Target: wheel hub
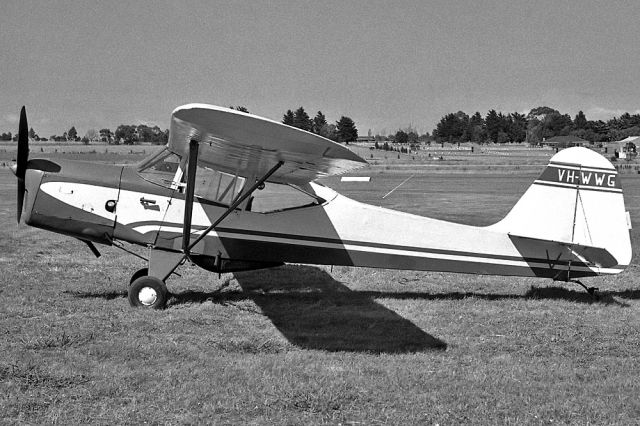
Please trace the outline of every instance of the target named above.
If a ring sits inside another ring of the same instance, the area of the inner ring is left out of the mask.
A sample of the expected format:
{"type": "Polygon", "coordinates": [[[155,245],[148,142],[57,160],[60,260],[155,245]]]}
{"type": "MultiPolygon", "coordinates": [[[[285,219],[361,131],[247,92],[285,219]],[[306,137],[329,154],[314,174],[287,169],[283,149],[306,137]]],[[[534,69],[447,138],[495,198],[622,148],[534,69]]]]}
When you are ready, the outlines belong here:
{"type": "Polygon", "coordinates": [[[148,306],[153,305],[156,301],[158,297],[156,290],[150,287],[145,287],[140,290],[138,297],[140,301],[143,305],[148,306]]]}

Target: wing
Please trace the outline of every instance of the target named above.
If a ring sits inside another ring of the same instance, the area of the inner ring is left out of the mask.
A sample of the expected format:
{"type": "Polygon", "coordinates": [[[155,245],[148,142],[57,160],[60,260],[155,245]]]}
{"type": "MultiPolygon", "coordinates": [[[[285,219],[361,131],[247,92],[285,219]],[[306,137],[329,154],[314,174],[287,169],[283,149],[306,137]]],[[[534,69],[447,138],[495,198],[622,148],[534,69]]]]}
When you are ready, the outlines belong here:
{"type": "Polygon", "coordinates": [[[366,161],[342,145],[317,135],[264,118],[230,109],[206,104],[188,104],[175,109],[172,114],[168,149],[175,153],[183,156],[188,154],[190,140],[194,139],[200,142],[198,161],[201,165],[232,174],[262,176],[281,160],[285,164],[267,180],[273,182],[303,184],[325,176],[341,174],[367,164],[366,161]]]}

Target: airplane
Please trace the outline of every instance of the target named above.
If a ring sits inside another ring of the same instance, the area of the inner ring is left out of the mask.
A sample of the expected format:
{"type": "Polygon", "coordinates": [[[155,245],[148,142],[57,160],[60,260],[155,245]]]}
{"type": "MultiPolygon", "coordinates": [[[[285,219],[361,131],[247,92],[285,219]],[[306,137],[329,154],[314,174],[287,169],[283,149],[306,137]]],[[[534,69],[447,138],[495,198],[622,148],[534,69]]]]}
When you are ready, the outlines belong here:
{"type": "Polygon", "coordinates": [[[23,106],[20,116],[17,161],[12,169],[17,178],[17,220],[35,227],[73,237],[85,242],[96,256],[100,255],[94,243],[117,247],[143,259],[147,266],[132,274],[128,288],[128,301],[132,307],[164,309],[170,296],[165,283],[185,261],[219,274],[299,263],[510,276],[538,277],[579,284],[592,294],[598,289],[583,285],[579,278],[621,273],[631,262],[630,222],[618,173],[607,159],[590,149],[575,146],[556,153],[544,170],[505,217],[494,225],[478,227],[419,216],[354,201],[315,181],[321,177],[342,174],[366,165],[366,161],[343,145],[306,131],[241,111],[205,104],[186,104],[172,111],[168,144],[135,166],[109,165],[66,160],[29,159],[27,116],[23,106]],[[133,246],[145,247],[147,256],[135,252],[133,246]]]}

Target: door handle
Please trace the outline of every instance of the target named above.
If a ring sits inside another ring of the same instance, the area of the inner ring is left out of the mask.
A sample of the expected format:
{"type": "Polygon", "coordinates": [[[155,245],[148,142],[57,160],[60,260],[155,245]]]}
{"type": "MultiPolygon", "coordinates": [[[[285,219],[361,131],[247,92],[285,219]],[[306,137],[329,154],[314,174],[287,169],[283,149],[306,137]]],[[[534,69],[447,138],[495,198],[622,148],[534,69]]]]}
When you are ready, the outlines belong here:
{"type": "Polygon", "coordinates": [[[151,199],[147,199],[143,197],[140,198],[140,203],[143,205],[155,205],[156,203],[156,201],[151,199]]]}
{"type": "Polygon", "coordinates": [[[141,205],[146,209],[144,210],[149,209],[156,211],[160,211],[160,206],[156,205],[156,201],[152,199],[147,199],[141,196],[140,201],[141,205]]]}

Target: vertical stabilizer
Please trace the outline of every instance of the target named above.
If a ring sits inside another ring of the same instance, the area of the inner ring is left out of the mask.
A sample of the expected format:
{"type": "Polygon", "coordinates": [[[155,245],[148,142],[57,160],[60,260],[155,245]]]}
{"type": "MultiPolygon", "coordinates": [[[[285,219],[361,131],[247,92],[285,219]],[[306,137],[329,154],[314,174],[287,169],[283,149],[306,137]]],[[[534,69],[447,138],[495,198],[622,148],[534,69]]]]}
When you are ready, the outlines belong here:
{"type": "Polygon", "coordinates": [[[624,204],[623,193],[618,173],[611,163],[601,155],[587,148],[576,147],[563,150],[552,157],[548,166],[521,198],[503,220],[488,228],[516,236],[605,249],[616,259],[618,266],[627,266],[631,259],[631,248],[628,217],[624,204]]]}

